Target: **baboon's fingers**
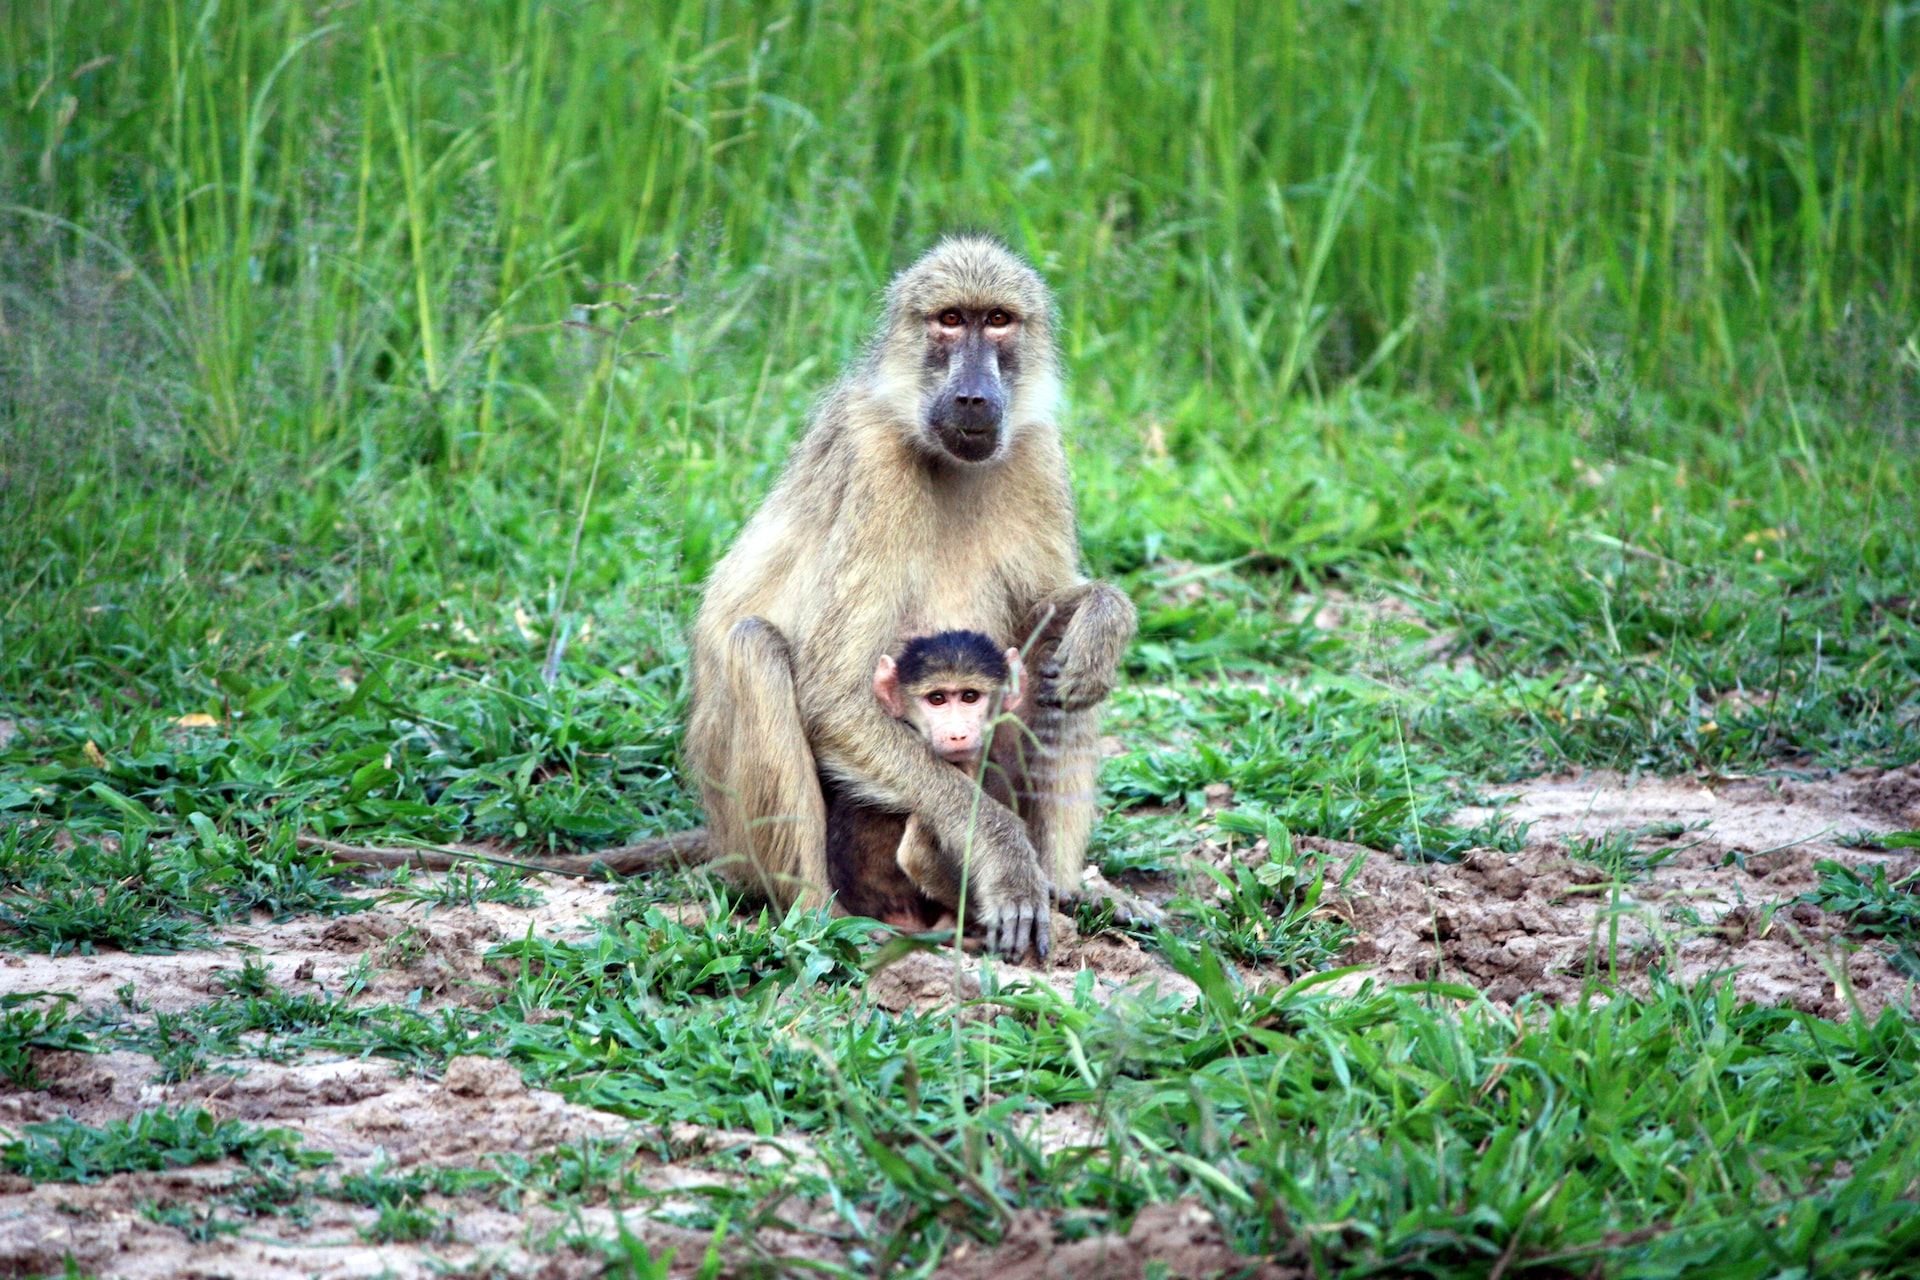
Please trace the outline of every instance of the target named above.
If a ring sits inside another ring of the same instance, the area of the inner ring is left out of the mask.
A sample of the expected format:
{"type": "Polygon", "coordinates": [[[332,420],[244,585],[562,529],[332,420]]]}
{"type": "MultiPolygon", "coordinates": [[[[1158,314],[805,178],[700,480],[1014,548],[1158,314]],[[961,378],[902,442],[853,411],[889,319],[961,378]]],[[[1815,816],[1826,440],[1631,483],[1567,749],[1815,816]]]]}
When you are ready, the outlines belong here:
{"type": "Polygon", "coordinates": [[[1017,908],[1011,905],[1005,905],[996,909],[990,914],[987,934],[987,944],[990,950],[997,954],[1010,957],[1017,954],[1015,950],[1018,933],[1017,908]]]}
{"type": "Polygon", "coordinates": [[[1051,941],[1048,909],[1028,902],[1002,907],[990,914],[987,929],[987,944],[989,949],[1011,959],[1022,959],[1030,949],[1043,961],[1049,953],[1051,941]]]}
{"type": "Polygon", "coordinates": [[[1047,662],[1036,667],[1037,678],[1033,682],[1033,700],[1038,706],[1072,712],[1082,710],[1100,703],[1108,697],[1113,687],[1113,673],[1102,669],[1083,672],[1065,671],[1058,662],[1047,662]]]}
{"type": "Polygon", "coordinates": [[[1166,923],[1167,913],[1157,905],[1133,895],[1126,895],[1124,899],[1113,902],[1116,919],[1123,923],[1139,926],[1153,927],[1166,923]]]}

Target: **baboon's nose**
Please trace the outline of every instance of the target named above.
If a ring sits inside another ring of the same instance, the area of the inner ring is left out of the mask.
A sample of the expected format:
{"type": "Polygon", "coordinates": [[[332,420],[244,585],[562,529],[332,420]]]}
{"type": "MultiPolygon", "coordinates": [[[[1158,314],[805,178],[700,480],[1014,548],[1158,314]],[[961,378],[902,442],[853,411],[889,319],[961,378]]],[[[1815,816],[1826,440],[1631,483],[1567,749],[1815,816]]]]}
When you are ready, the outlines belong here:
{"type": "Polygon", "coordinates": [[[991,456],[996,448],[1005,404],[1005,395],[989,368],[975,364],[962,370],[936,401],[930,414],[931,422],[946,449],[956,457],[969,461],[981,461],[991,456]]]}

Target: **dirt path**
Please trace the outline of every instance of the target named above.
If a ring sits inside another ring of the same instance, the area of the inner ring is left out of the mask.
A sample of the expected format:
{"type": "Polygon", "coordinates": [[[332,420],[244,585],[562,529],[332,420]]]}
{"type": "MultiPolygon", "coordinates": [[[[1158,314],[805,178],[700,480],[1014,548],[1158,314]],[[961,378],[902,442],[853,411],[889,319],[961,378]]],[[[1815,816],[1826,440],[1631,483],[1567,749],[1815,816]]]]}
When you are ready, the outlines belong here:
{"type": "MultiPolygon", "coordinates": [[[[1591,974],[1642,989],[1652,968],[1689,981],[1728,971],[1740,996],[1843,1020],[1855,1006],[1870,1017],[1889,1004],[1915,1008],[1915,982],[1889,964],[1892,946],[1842,937],[1842,919],[1795,899],[1817,886],[1820,860],[1858,868],[1884,862],[1894,877],[1920,866],[1913,856],[1848,847],[1837,842],[1856,833],[1920,829],[1920,765],[1890,772],[1857,771],[1821,781],[1772,779],[1630,780],[1608,773],[1552,776],[1514,785],[1498,814],[1528,824],[1525,848],[1515,855],[1476,849],[1455,866],[1416,864],[1331,841],[1307,841],[1343,865],[1356,855],[1363,859],[1345,898],[1360,936],[1350,957],[1371,965],[1383,982],[1439,977],[1473,985],[1504,1003],[1533,991],[1557,1000],[1575,998],[1591,974]],[[1631,835],[1632,859],[1648,867],[1610,876],[1597,864],[1595,846],[1621,848],[1631,835]]],[[[1494,816],[1494,809],[1461,810],[1455,823],[1469,827],[1494,816]]]]}
{"type": "MultiPolygon", "coordinates": [[[[286,1064],[249,1060],[175,1084],[157,1083],[153,1059],[127,1050],[94,1054],[39,1051],[34,1062],[45,1088],[30,1091],[0,1084],[0,1139],[26,1124],[68,1117],[95,1126],[158,1107],[201,1106],[220,1118],[293,1131],[302,1146],[333,1155],[326,1176],[447,1166],[484,1167],[500,1153],[536,1158],[564,1144],[638,1145],[629,1173],[655,1198],[626,1214],[627,1228],[654,1250],[676,1249],[675,1274],[693,1274],[705,1255],[709,1235],[664,1225],[646,1214],[696,1205],[675,1193],[730,1180],[725,1170],[739,1155],[769,1164],[806,1156],[805,1144],[769,1143],[753,1135],[680,1124],[665,1131],[581,1106],[524,1084],[517,1068],[486,1056],[456,1057],[439,1079],[422,1078],[386,1059],[314,1055],[286,1064]]],[[[615,1237],[615,1209],[604,1204],[562,1210],[535,1204],[513,1214],[473,1198],[426,1197],[421,1207],[449,1222],[439,1239],[370,1243],[376,1211],[316,1197],[309,1222],[265,1217],[238,1234],[197,1241],[142,1214],[142,1205],[205,1205],[243,1170],[225,1162],[160,1173],[119,1174],[90,1185],[42,1183],[0,1174],[0,1276],[58,1274],[70,1254],[87,1273],[107,1277],[434,1277],[446,1275],[559,1278],[598,1275],[606,1264],[600,1241],[615,1237]]],[[[233,927],[214,948],[163,955],[42,955],[0,952],[0,994],[39,991],[72,993],[81,1012],[112,1009],[127,1017],[123,992],[143,1015],[178,1013],[225,997],[223,982],[249,962],[270,966],[271,982],[295,993],[338,996],[357,988],[356,1005],[415,1000],[423,1007],[492,1004],[508,978],[484,960],[489,948],[527,934],[584,939],[613,905],[613,887],[571,878],[538,881],[544,901],[530,909],[487,903],[459,909],[383,903],[359,914],[233,927]]],[[[1001,981],[1039,980],[1070,996],[1080,968],[1096,970],[1103,993],[1143,985],[1188,994],[1191,988],[1132,940],[1112,935],[1080,940],[1065,917],[1055,917],[1061,944],[1045,967],[1024,968],[968,957],[958,972],[947,956],[918,952],[877,974],[868,987],[874,1004],[893,1011],[939,1007],[980,995],[983,965],[996,963],[1001,981]]],[[[760,1231],[758,1243],[786,1257],[847,1264],[825,1219],[806,1232],[760,1231]]]]}
{"type": "MultiPolygon", "coordinates": [[[[1888,964],[1889,947],[1843,939],[1838,919],[1793,899],[1815,886],[1817,860],[1908,869],[1915,859],[1838,845],[1843,834],[1920,828],[1920,767],[1810,782],[1743,779],[1636,781],[1603,774],[1543,778],[1513,787],[1501,813],[1530,825],[1520,853],[1477,850],[1455,866],[1409,864],[1388,854],[1320,839],[1301,842],[1355,872],[1335,904],[1358,930],[1348,957],[1381,983],[1443,976],[1508,1003],[1529,992],[1571,1000],[1593,974],[1641,988],[1655,965],[1687,980],[1727,971],[1741,996],[1839,1018],[1915,1003],[1914,984],[1888,964]],[[1633,831],[1631,857],[1651,867],[1611,876],[1594,864],[1590,842],[1633,831]]],[[[313,1055],[285,1064],[245,1061],[239,1074],[210,1073],[179,1084],[157,1084],[149,1057],[121,1052],[38,1054],[43,1091],[0,1086],[0,1130],[65,1116],[96,1125],[157,1106],[200,1105],[222,1117],[293,1130],[302,1145],[333,1154],[329,1177],[381,1167],[483,1166],[501,1152],[534,1158],[570,1143],[632,1144],[632,1176],[654,1196],[643,1210],[695,1204],[684,1192],[727,1180],[733,1157],[772,1162],[808,1158],[797,1146],[684,1124],[663,1132],[526,1087],[514,1066],[483,1056],[455,1058],[439,1079],[419,1077],[384,1059],[313,1055]]],[[[40,1184],[0,1176],[0,1275],[57,1273],[70,1253],[89,1274],[118,1277],[588,1276],[600,1273],[617,1211],[604,1202],[563,1209],[531,1201],[513,1213],[486,1199],[427,1197],[423,1207],[446,1220],[436,1239],[371,1243],[375,1210],[315,1198],[310,1221],[263,1217],[238,1234],[198,1241],[142,1215],[142,1204],[202,1205],[239,1171],[220,1163],[164,1173],[119,1174],[92,1185],[40,1184]]],[[[223,996],[222,978],[253,958],[291,991],[339,994],[360,985],[359,1002],[491,1003],[507,979],[484,960],[488,948],[528,933],[583,939],[613,904],[610,886],[553,879],[535,908],[486,904],[454,910],[384,903],[358,915],[234,928],[217,948],[161,956],[0,954],[0,992],[67,991],[87,1010],[120,1005],[124,987],[147,1012],[178,1012],[223,996]]],[[[1134,1277],[1156,1260],[1204,1269],[1231,1260],[1216,1226],[1191,1204],[1159,1207],[1124,1235],[1058,1243],[1043,1215],[1022,1218],[1002,1245],[956,1251],[940,1274],[1134,1277]]],[[[1081,939],[1056,916],[1057,951],[1045,967],[995,965],[998,981],[1038,980],[1069,994],[1082,968],[1094,970],[1103,996],[1139,989],[1191,995],[1192,987],[1132,940],[1113,934],[1081,939]]],[[[890,1011],[937,1008],[979,995],[984,961],[918,952],[872,978],[869,999],[890,1011]]],[[[759,1242],[790,1257],[847,1265],[832,1220],[790,1205],[796,1231],[763,1230],[759,1242]]],[[[676,1249],[674,1274],[692,1274],[706,1253],[707,1237],[628,1210],[627,1226],[656,1251],[676,1249]]],[[[1070,1144],[1085,1123],[1066,1110],[1036,1119],[1035,1141],[1070,1144]]],[[[1475,824],[1493,813],[1467,809],[1456,821],[1475,824]]]]}

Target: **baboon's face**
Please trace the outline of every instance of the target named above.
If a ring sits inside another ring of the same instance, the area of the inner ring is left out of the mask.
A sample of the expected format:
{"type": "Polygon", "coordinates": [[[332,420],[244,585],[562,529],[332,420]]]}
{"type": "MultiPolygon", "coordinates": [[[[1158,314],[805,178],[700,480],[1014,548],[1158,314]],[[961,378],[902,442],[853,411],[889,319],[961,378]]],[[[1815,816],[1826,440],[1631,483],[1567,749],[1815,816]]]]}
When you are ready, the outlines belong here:
{"type": "Polygon", "coordinates": [[[887,320],[873,353],[872,383],[921,451],[940,462],[989,467],[1008,457],[1019,435],[1050,420],[1058,400],[1059,385],[1051,333],[1051,302],[1044,282],[1031,267],[994,240],[976,235],[945,238],[892,281],[887,298],[887,320]]]}
{"type": "Polygon", "coordinates": [[[926,367],[932,392],[926,408],[926,422],[936,444],[955,460],[970,463],[988,462],[1000,451],[1011,390],[1019,374],[1022,319],[1011,306],[955,304],[936,307],[926,317],[926,367]]]}

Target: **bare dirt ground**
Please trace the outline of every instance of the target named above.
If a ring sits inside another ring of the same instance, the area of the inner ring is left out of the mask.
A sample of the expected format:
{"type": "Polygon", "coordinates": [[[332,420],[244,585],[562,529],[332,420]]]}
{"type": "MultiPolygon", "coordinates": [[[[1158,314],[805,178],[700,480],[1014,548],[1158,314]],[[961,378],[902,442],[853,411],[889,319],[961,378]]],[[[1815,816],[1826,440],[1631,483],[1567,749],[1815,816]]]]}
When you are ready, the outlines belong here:
{"type": "MultiPolygon", "coordinates": [[[[1632,989],[1657,965],[1686,980],[1728,971],[1739,995],[1840,1019],[1916,1003],[1914,984],[1890,967],[1887,946],[1843,938],[1840,920],[1794,899],[1815,885],[1817,860],[1911,870],[1914,858],[1838,845],[1840,835],[1920,828],[1920,766],[1801,782],[1774,779],[1636,780],[1601,774],[1542,778],[1512,787],[1500,813],[1529,825],[1521,853],[1476,850],[1456,865],[1423,865],[1336,841],[1302,840],[1354,874],[1332,903],[1357,929],[1347,958],[1380,983],[1444,977],[1509,1003],[1530,991],[1568,1000],[1596,973],[1632,989]],[[1651,868],[1617,877],[1582,859],[1590,840],[1641,830],[1633,848],[1651,868]]],[[[645,1217],[689,1188],[726,1181],[732,1160],[805,1160],[805,1150],[685,1124],[663,1132],[526,1087],[517,1070],[478,1051],[431,1080],[380,1059],[314,1057],[159,1085],[151,1060],[132,1052],[39,1054],[42,1091],[0,1088],[0,1132],[62,1115],[97,1124],[157,1106],[196,1103],[223,1117],[293,1130],[303,1145],[333,1154],[330,1176],[377,1167],[479,1166],[494,1152],[535,1156],[563,1143],[640,1141],[640,1178],[662,1198],[626,1214],[627,1227],[656,1251],[676,1249],[674,1274],[692,1274],[705,1255],[708,1236],[645,1217]]],[[[203,1204],[238,1171],[225,1163],[70,1186],[0,1176],[0,1275],[57,1274],[69,1255],[89,1274],[118,1277],[588,1276],[600,1273],[617,1211],[604,1203],[564,1209],[533,1202],[514,1214],[476,1199],[426,1201],[451,1224],[437,1241],[373,1244],[364,1235],[376,1212],[321,1198],[307,1223],[267,1218],[238,1235],[198,1242],[141,1214],[143,1203],[203,1204]]],[[[487,948],[527,933],[580,936],[612,905],[611,887],[568,878],[543,884],[544,902],[528,910],[490,903],[459,910],[383,904],[359,915],[235,928],[218,948],[162,956],[0,954],[0,992],[68,991],[87,1009],[116,1005],[126,983],[141,1006],[170,1013],[222,997],[218,976],[255,957],[292,990],[340,992],[358,975],[367,1001],[492,1002],[506,978],[484,961],[487,948]]],[[[1163,1263],[1176,1275],[1204,1275],[1241,1266],[1204,1210],[1184,1202],[1143,1211],[1128,1233],[1064,1243],[1044,1214],[1021,1215],[1000,1244],[953,1251],[940,1275],[1131,1278],[1163,1263]]],[[[1056,915],[1056,949],[1046,966],[1021,966],[917,952],[873,976],[868,996],[887,1010],[932,1009],[978,997],[984,982],[1040,981],[1068,993],[1081,969],[1093,969],[1107,998],[1126,991],[1190,995],[1193,988],[1132,940],[1111,933],[1083,939],[1056,915]]],[[[788,1258],[847,1265],[834,1222],[808,1206],[787,1207],[795,1232],[761,1232],[761,1243],[788,1258]]],[[[1048,1147],[1098,1139],[1080,1116],[1039,1117],[1034,1138],[1048,1147]]],[[[1260,1276],[1290,1277],[1289,1268],[1263,1262],[1260,1276]]],[[[1476,824],[1492,811],[1466,810],[1456,820],[1476,824]]]]}
{"type": "MultiPolygon", "coordinates": [[[[412,1077],[389,1060],[333,1057],[282,1064],[249,1061],[240,1075],[208,1074],[176,1085],[155,1084],[153,1061],[138,1053],[42,1053],[35,1060],[45,1091],[0,1088],[0,1131],[65,1115],[95,1125],[158,1106],[199,1105],[222,1117],[293,1130],[304,1146],[333,1154],[329,1175],[430,1165],[480,1165],[485,1155],[504,1152],[533,1156],[566,1142],[652,1137],[661,1149],[701,1150],[705,1134],[643,1134],[641,1126],[525,1086],[517,1069],[484,1056],[456,1058],[438,1081],[412,1077]]],[[[145,1203],[204,1204],[241,1171],[225,1162],[159,1173],[119,1174],[92,1185],[28,1184],[21,1177],[0,1177],[0,1275],[58,1274],[69,1255],[89,1274],[118,1277],[409,1277],[454,1274],[552,1278],[597,1275],[605,1264],[600,1250],[567,1243],[614,1236],[613,1210],[603,1206],[560,1211],[536,1205],[516,1215],[476,1203],[428,1197],[426,1208],[455,1215],[448,1239],[416,1243],[370,1243],[361,1236],[377,1212],[317,1198],[310,1223],[271,1219],[242,1234],[198,1243],[138,1212],[145,1203]]],[[[398,1001],[419,989],[425,1005],[491,1001],[504,976],[485,967],[485,950],[511,936],[584,932],[611,903],[611,887],[570,880],[543,885],[544,903],[526,910],[487,903],[461,910],[386,907],[331,920],[308,918],[229,931],[221,948],[168,955],[7,956],[0,960],[0,991],[67,991],[86,1009],[117,1003],[116,989],[130,982],[140,1005],[170,1013],[221,998],[217,976],[253,958],[272,966],[274,980],[299,992],[341,992],[357,970],[368,979],[362,1002],[398,1001]]],[[[638,1222],[631,1228],[658,1250],[676,1247],[697,1266],[706,1236],[655,1222],[638,1222]]],[[[711,1177],[691,1165],[660,1164],[656,1186],[663,1191],[711,1177]]]]}
{"type": "MultiPolygon", "coordinates": [[[[1525,848],[1515,855],[1477,849],[1455,865],[1415,864],[1330,841],[1306,841],[1344,866],[1355,856],[1364,857],[1344,896],[1359,935],[1349,959],[1371,965],[1382,982],[1437,978],[1472,984],[1503,1004],[1532,991],[1556,1000],[1574,998],[1593,974],[1640,988],[1653,965],[1685,981],[1728,972],[1740,997],[1841,1019],[1893,1005],[1916,1008],[1915,984],[1889,965],[1890,945],[1843,937],[1841,919],[1795,899],[1818,885],[1817,863],[1826,859],[1856,868],[1884,862],[1894,878],[1920,866],[1912,855],[1846,847],[1839,837],[1920,828],[1920,765],[1889,771],[1857,770],[1816,782],[1772,778],[1630,779],[1607,773],[1546,777],[1513,786],[1499,814],[1528,824],[1525,848]],[[1636,831],[1635,857],[1652,866],[1615,877],[1593,864],[1591,841],[1636,831]]],[[[1493,815],[1493,809],[1467,809],[1455,821],[1469,827],[1493,815]]]]}
{"type": "MultiPolygon", "coordinates": [[[[650,1212],[693,1206],[674,1192],[729,1181],[726,1169],[742,1156],[763,1163],[807,1158],[803,1144],[765,1142],[752,1135],[683,1124],[661,1131],[527,1087],[515,1067],[485,1056],[456,1057],[440,1079],[424,1079],[383,1058],[313,1057],[287,1064],[245,1061],[239,1074],[211,1073],[177,1084],[156,1083],[154,1062],[140,1053],[41,1052],[35,1056],[41,1091],[0,1085],[0,1141],[16,1135],[24,1124],[66,1116],[95,1126],[159,1106],[199,1105],[224,1118],[294,1131],[303,1146],[333,1155],[327,1175],[433,1166],[483,1167],[498,1152],[533,1157],[568,1142],[642,1143],[640,1181],[658,1198],[625,1214],[626,1228],[658,1254],[673,1248],[675,1275],[695,1273],[705,1256],[709,1236],[656,1221],[650,1212]]],[[[237,1235],[197,1242],[141,1213],[147,1204],[205,1205],[242,1171],[225,1162],[165,1172],[119,1174],[89,1185],[42,1183],[0,1174],[0,1276],[59,1274],[70,1255],[86,1274],[107,1277],[359,1277],[510,1276],[560,1280],[601,1274],[606,1253],[592,1241],[614,1238],[616,1210],[604,1204],[564,1210],[536,1204],[513,1214],[475,1200],[429,1196],[423,1206],[452,1220],[444,1239],[378,1244],[363,1238],[377,1212],[319,1198],[307,1223],[271,1218],[237,1235]]],[[[120,1006],[124,987],[143,1011],[174,1013],[224,997],[219,979],[252,960],[270,965],[273,981],[298,993],[341,993],[356,976],[365,983],[357,1003],[402,1001],[418,990],[423,1007],[494,1002],[507,977],[484,961],[488,948],[524,935],[583,936],[612,905],[613,888],[579,879],[541,881],[543,903],[526,909],[490,903],[459,909],[385,905],[336,919],[303,918],[229,930],[220,947],[163,955],[47,956],[0,952],[0,992],[71,992],[82,1011],[120,1006]]],[[[1080,940],[1065,916],[1055,916],[1058,945],[1045,966],[995,965],[1000,982],[1036,979],[1070,995],[1079,969],[1094,968],[1107,992],[1133,986],[1190,995],[1192,988],[1132,940],[1112,934],[1080,940]]],[[[868,989],[875,1004],[895,1011],[941,1007],[980,995],[983,959],[971,956],[957,969],[948,957],[921,952],[876,973],[868,989]]],[[[759,1243],[781,1258],[847,1264],[832,1221],[802,1206],[784,1213],[807,1231],[761,1231],[759,1243]]],[[[1197,1258],[1220,1236],[1195,1232],[1192,1206],[1181,1224],[1108,1241],[1139,1275],[1142,1239],[1174,1241],[1197,1258]]],[[[1039,1248],[1045,1225],[1035,1221],[1002,1245],[1025,1258],[1039,1248]]],[[[1091,1242],[1080,1242],[1067,1270],[1029,1270],[1032,1275],[1092,1275],[1075,1262],[1091,1242]]],[[[973,1253],[971,1276],[993,1255],[973,1253]]]]}

